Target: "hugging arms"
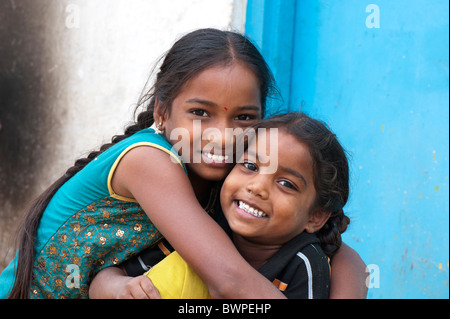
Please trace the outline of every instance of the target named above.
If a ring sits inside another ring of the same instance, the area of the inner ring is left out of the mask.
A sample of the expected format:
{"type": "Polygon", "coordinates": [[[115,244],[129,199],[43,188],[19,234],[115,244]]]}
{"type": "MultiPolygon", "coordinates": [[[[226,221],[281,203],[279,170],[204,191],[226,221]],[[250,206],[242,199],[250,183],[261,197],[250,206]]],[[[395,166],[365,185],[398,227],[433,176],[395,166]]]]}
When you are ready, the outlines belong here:
{"type": "MultiPolygon", "coordinates": [[[[80,160],[42,194],[29,211],[23,228],[17,256],[0,276],[0,296],[12,298],[87,298],[88,286],[95,274],[109,266],[119,264],[163,235],[203,280],[214,298],[284,298],[283,294],[251,266],[240,254],[232,241],[222,229],[203,209],[212,185],[224,179],[233,166],[225,160],[224,150],[236,141],[226,137],[225,128],[247,128],[265,116],[266,99],[274,92],[274,82],[270,71],[262,56],[248,39],[236,33],[211,29],[203,29],[189,33],[176,42],[164,58],[152,88],[142,96],[139,106],[142,110],[134,123],[127,128],[123,135],[113,137],[112,141],[80,160]],[[66,265],[79,264],[82,276],[81,289],[68,289],[64,284],[66,265]],[[171,133],[181,129],[191,142],[182,154],[173,152],[171,147],[178,142],[177,137],[171,139],[171,133]],[[214,139],[214,150],[205,150],[210,130],[221,132],[222,139],[214,139]],[[142,240],[141,227],[135,225],[143,225],[152,236],[148,243],[142,240]],[[193,129],[195,121],[200,121],[202,130],[193,129]],[[159,129],[160,135],[149,128],[153,123],[159,129]],[[194,154],[200,157],[200,162],[193,161],[194,154]],[[127,243],[123,241],[126,235],[130,236],[127,243]],[[137,215],[140,220],[132,221],[137,215]]],[[[361,278],[365,268],[356,253],[344,244],[332,258],[331,297],[363,297],[365,278],[361,278]]]]}

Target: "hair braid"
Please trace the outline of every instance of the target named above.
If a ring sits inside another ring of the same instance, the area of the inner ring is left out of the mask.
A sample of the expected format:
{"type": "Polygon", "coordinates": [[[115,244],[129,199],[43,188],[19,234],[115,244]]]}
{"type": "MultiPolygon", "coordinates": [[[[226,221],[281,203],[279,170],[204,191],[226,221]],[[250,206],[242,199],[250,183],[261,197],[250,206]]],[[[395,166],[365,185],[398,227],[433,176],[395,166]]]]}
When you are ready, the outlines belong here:
{"type": "Polygon", "coordinates": [[[85,158],[77,159],[73,165],[55,182],[36,199],[30,208],[29,212],[25,217],[19,236],[19,248],[18,263],[16,273],[16,278],[21,278],[20,280],[16,280],[8,298],[11,299],[28,299],[30,286],[32,281],[32,270],[34,262],[36,235],[40,220],[48,204],[59,188],[72,177],[81,170],[94,159],[115,144],[121,141],[139,131],[150,126],[153,122],[152,110],[147,110],[138,115],[137,122],[127,127],[123,135],[114,135],[110,143],[103,144],[98,150],[90,152],[85,158]]]}
{"type": "Polygon", "coordinates": [[[341,247],[342,243],[342,239],[341,234],[346,231],[348,224],[349,226],[350,221],[349,217],[345,215],[342,209],[335,214],[332,214],[326,223],[316,234],[320,241],[322,249],[327,256],[331,257],[341,247]]]}

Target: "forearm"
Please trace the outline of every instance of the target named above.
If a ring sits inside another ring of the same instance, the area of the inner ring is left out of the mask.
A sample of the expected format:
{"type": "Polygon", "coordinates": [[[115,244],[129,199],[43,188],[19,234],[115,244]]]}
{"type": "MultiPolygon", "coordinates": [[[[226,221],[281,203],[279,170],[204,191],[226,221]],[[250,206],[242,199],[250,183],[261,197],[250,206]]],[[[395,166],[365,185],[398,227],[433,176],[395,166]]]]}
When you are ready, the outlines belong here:
{"type": "Polygon", "coordinates": [[[367,278],[366,265],[356,251],[343,243],[341,247],[332,258],[331,265],[331,276],[330,299],[365,299],[367,295],[366,276],[367,278]]]}
{"type": "Polygon", "coordinates": [[[112,299],[117,297],[116,293],[122,289],[126,284],[130,278],[125,273],[121,268],[117,267],[109,267],[99,272],[94,278],[90,285],[89,290],[89,298],[94,299],[112,299]]]}
{"type": "Polygon", "coordinates": [[[221,288],[210,294],[217,299],[286,299],[285,295],[281,293],[281,291],[265,278],[262,276],[255,276],[251,278],[245,276],[239,277],[241,278],[234,277],[234,280],[230,280],[229,284],[225,287],[221,288]]]}
{"type": "Polygon", "coordinates": [[[203,272],[201,277],[206,283],[213,298],[220,299],[285,299],[284,294],[271,282],[253,268],[239,254],[233,257],[226,257],[222,260],[218,258],[215,264],[207,263],[203,269],[196,271],[203,272]]]}

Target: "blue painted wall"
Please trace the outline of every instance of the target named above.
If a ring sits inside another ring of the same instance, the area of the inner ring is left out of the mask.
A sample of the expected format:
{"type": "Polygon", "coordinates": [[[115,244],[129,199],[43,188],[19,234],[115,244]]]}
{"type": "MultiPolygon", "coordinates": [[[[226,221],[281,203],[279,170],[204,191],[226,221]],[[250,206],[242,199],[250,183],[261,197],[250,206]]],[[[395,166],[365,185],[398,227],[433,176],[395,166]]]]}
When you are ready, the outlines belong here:
{"type": "Polygon", "coordinates": [[[284,104],[275,103],[272,110],[301,110],[329,123],[351,155],[352,191],[346,212],[353,220],[344,236],[344,241],[357,250],[371,269],[368,298],[449,298],[449,22],[449,3],[445,0],[349,0],[337,1],[314,0],[302,1],[248,0],[246,32],[260,47],[274,72],[284,98],[284,104]]]}

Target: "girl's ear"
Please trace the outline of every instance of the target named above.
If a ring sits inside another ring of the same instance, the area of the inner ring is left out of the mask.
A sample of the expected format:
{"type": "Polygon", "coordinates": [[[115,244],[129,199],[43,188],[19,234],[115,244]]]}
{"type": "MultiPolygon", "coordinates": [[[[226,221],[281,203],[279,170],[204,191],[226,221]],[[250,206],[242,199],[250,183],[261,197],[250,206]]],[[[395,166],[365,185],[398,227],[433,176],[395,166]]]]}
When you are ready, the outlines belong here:
{"type": "Polygon", "coordinates": [[[167,118],[167,114],[166,109],[162,104],[156,96],[155,98],[155,104],[154,106],[153,117],[156,124],[157,126],[159,123],[163,123],[165,122],[167,118]]]}
{"type": "Polygon", "coordinates": [[[320,230],[325,224],[328,220],[331,214],[331,212],[325,211],[319,208],[314,210],[311,214],[308,222],[306,226],[305,227],[305,231],[309,233],[314,233],[320,230]]]}

